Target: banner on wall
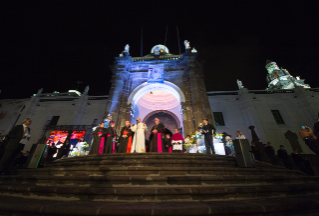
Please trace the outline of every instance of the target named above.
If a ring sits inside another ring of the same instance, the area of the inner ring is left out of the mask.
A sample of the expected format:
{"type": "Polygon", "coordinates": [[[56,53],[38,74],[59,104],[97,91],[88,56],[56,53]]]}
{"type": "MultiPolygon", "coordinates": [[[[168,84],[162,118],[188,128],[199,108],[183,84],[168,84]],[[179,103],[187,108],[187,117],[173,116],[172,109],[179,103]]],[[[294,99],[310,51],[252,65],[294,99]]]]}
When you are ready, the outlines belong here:
{"type": "Polygon", "coordinates": [[[164,83],[164,66],[163,64],[159,64],[157,65],[149,65],[148,72],[148,83],[164,83]]]}
{"type": "MultiPolygon", "coordinates": [[[[66,139],[68,135],[68,131],[51,131],[49,138],[47,140],[46,145],[50,145],[50,144],[54,143],[58,150],[59,151],[66,139]]],[[[70,141],[71,149],[76,146],[79,141],[81,141],[81,137],[82,138],[84,139],[85,133],[87,131],[83,131],[79,130],[81,131],[73,131],[71,137],[70,141]]],[[[56,157],[58,155],[56,154],[52,157],[56,157]]]]}

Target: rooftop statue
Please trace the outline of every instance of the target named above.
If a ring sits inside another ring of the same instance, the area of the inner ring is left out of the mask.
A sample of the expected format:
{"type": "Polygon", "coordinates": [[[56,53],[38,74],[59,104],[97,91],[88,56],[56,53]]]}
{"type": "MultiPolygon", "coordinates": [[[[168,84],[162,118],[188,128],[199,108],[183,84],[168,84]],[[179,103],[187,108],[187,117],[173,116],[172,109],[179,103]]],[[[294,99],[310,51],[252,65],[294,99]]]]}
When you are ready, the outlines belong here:
{"type": "Polygon", "coordinates": [[[87,94],[89,90],[89,86],[86,86],[85,90],[84,90],[83,94],[87,94]]]}
{"type": "Polygon", "coordinates": [[[271,73],[275,70],[280,70],[277,64],[275,64],[277,63],[269,60],[266,61],[266,65],[265,67],[270,75],[271,74],[273,74],[271,73]]]}
{"type": "Polygon", "coordinates": [[[185,49],[191,49],[190,44],[191,43],[187,40],[184,41],[185,49]]]}
{"type": "Polygon", "coordinates": [[[42,93],[43,89],[44,88],[42,88],[38,90],[37,94],[38,96],[42,93]]]}
{"type": "Polygon", "coordinates": [[[130,44],[126,44],[125,49],[124,47],[124,52],[127,53],[129,53],[130,46],[128,45],[130,44]]]}
{"type": "Polygon", "coordinates": [[[160,55],[160,50],[158,46],[156,46],[154,51],[154,55],[160,55]]]}
{"type": "Polygon", "coordinates": [[[191,51],[193,53],[197,53],[197,50],[193,47],[191,51]]]}
{"type": "Polygon", "coordinates": [[[239,89],[241,89],[245,87],[242,85],[242,81],[241,81],[237,79],[237,84],[239,89]]]}

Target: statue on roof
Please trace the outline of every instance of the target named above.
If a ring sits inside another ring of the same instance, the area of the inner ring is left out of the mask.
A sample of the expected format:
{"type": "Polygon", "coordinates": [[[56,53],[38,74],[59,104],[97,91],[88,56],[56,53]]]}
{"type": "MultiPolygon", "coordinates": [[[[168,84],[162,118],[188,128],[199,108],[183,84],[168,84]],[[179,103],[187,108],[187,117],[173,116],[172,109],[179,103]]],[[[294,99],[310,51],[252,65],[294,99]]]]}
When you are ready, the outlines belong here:
{"type": "Polygon", "coordinates": [[[158,46],[156,46],[154,50],[154,55],[160,55],[160,50],[158,46]]]}
{"type": "Polygon", "coordinates": [[[84,94],[88,94],[89,89],[89,85],[88,87],[87,85],[83,93],[84,94]]]}
{"type": "Polygon", "coordinates": [[[193,53],[197,53],[197,50],[193,47],[191,51],[193,53]]]}
{"type": "Polygon", "coordinates": [[[237,79],[237,84],[239,89],[240,89],[244,88],[243,84],[241,83],[243,82],[237,79]]]}
{"type": "Polygon", "coordinates": [[[191,43],[187,40],[184,40],[185,49],[191,49],[190,44],[191,43]]]}
{"type": "Polygon", "coordinates": [[[38,90],[37,95],[38,96],[42,93],[43,89],[44,88],[42,88],[38,90]]]}
{"type": "Polygon", "coordinates": [[[124,47],[124,52],[129,54],[129,50],[130,48],[129,44],[126,44],[125,49],[124,47]]]}

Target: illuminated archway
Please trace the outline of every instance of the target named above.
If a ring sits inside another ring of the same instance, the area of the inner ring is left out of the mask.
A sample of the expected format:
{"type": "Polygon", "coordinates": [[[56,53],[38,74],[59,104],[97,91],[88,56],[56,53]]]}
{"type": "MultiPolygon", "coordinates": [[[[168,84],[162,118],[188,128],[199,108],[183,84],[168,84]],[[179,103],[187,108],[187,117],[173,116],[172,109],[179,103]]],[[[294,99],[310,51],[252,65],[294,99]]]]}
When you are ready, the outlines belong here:
{"type": "Polygon", "coordinates": [[[134,106],[135,106],[136,102],[144,95],[150,92],[158,90],[165,91],[170,93],[176,97],[179,101],[181,104],[181,102],[185,102],[185,96],[181,89],[179,87],[172,83],[167,81],[164,81],[164,83],[146,83],[148,82],[143,83],[134,89],[130,95],[127,103],[128,105],[131,104],[134,106]]]}
{"type": "Polygon", "coordinates": [[[152,116],[160,115],[164,115],[163,117],[164,125],[168,127],[173,126],[177,128],[183,128],[183,118],[181,112],[181,103],[185,101],[185,96],[181,89],[173,83],[166,81],[163,83],[143,83],[134,89],[131,93],[126,104],[131,105],[133,113],[130,121],[133,121],[139,117],[141,118],[143,122],[148,121],[148,127],[152,127],[153,122],[151,122],[148,120],[152,116]]]}

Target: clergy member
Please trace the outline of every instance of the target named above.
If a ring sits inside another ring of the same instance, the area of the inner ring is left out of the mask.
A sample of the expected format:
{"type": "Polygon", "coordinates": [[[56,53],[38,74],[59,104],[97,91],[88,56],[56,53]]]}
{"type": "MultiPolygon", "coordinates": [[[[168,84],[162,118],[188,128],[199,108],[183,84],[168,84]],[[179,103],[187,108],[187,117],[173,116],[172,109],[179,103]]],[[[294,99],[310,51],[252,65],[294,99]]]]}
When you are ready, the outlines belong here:
{"type": "Polygon", "coordinates": [[[111,122],[110,123],[110,127],[106,128],[107,131],[106,140],[104,147],[103,153],[106,154],[116,153],[115,152],[115,140],[117,136],[115,129],[115,125],[113,121],[111,122]]]}
{"type": "Polygon", "coordinates": [[[204,134],[205,139],[206,153],[207,154],[211,154],[211,149],[212,151],[212,153],[215,154],[213,143],[212,137],[214,136],[215,131],[215,127],[211,124],[208,123],[208,119],[203,119],[203,123],[204,125],[201,133],[204,134]]]}
{"type": "Polygon", "coordinates": [[[94,130],[93,135],[93,141],[89,154],[102,154],[103,152],[105,140],[106,132],[106,128],[104,128],[104,123],[100,123],[98,127],[94,130]]]}
{"type": "MultiPolygon", "coordinates": [[[[178,131],[178,129],[175,129],[174,132],[175,132],[171,139],[172,147],[171,147],[173,151],[171,152],[178,153],[183,153],[183,147],[184,139],[182,135],[178,131]]],[[[170,148],[169,151],[170,153],[170,148]]]]}
{"type": "Polygon", "coordinates": [[[164,135],[165,128],[163,124],[161,124],[158,118],[155,118],[155,127],[154,125],[151,131],[152,135],[151,134],[150,147],[150,152],[155,152],[162,153],[164,148],[165,148],[164,135]]]}
{"type": "Polygon", "coordinates": [[[126,125],[122,128],[119,140],[120,146],[119,144],[118,152],[121,153],[131,153],[132,145],[132,137],[133,133],[131,129],[130,122],[131,121],[126,121],[125,124],[126,125]]]}
{"type": "Polygon", "coordinates": [[[137,124],[133,125],[132,125],[131,129],[134,133],[135,132],[133,140],[133,144],[132,146],[131,153],[135,153],[133,152],[140,153],[144,153],[146,152],[145,147],[145,132],[147,129],[147,128],[146,124],[141,122],[141,118],[137,118],[137,124]]]}

